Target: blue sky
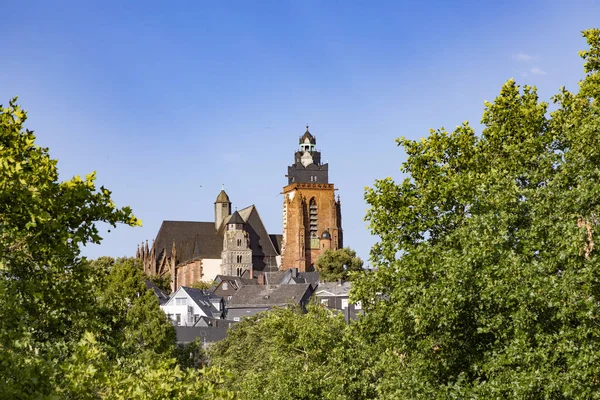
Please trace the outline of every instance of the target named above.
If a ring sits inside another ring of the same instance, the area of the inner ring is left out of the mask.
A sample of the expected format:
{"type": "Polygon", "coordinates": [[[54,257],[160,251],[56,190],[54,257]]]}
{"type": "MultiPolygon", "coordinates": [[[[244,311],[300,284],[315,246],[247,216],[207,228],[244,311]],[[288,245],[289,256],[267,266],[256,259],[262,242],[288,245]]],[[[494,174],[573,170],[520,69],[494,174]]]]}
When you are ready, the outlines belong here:
{"type": "Polygon", "coordinates": [[[102,245],[83,248],[88,257],[134,255],[137,243],[154,238],[162,220],[212,220],[214,199],[224,183],[235,208],[255,204],[270,233],[282,232],[282,187],[299,138],[308,123],[324,159],[330,163],[330,181],[336,184],[342,201],[345,242],[366,259],[375,238],[370,235],[363,220],[367,207],[363,198],[364,187],[385,176],[402,179],[399,168],[406,156],[393,140],[401,136],[416,139],[426,136],[430,128],[453,128],[466,120],[478,127],[484,100],[493,100],[504,81],[513,77],[521,84],[537,85],[541,99],[549,99],[561,85],[575,91],[584,71],[577,51],[585,47],[580,30],[600,26],[600,1],[587,0],[561,1],[368,2],[367,1],[142,1],[4,2],[0,31],[0,104],[17,95],[20,103],[29,113],[28,127],[36,132],[39,144],[49,147],[53,157],[58,159],[62,179],[96,170],[99,184],[111,189],[117,205],[130,205],[145,225],[141,228],[120,227],[105,234],[102,245]]]}

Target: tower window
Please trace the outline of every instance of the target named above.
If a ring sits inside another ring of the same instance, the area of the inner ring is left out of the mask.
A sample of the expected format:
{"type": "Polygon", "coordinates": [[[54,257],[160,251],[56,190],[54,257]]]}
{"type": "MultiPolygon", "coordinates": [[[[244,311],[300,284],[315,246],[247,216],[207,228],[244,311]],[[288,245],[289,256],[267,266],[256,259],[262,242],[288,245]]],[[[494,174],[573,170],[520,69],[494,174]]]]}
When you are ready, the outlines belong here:
{"type": "Polygon", "coordinates": [[[238,247],[242,245],[242,243],[241,239],[237,239],[237,245],[238,247]]]}
{"type": "Polygon", "coordinates": [[[313,196],[309,203],[309,227],[310,247],[318,249],[319,247],[319,241],[317,233],[318,219],[318,210],[316,201],[313,196]]]}

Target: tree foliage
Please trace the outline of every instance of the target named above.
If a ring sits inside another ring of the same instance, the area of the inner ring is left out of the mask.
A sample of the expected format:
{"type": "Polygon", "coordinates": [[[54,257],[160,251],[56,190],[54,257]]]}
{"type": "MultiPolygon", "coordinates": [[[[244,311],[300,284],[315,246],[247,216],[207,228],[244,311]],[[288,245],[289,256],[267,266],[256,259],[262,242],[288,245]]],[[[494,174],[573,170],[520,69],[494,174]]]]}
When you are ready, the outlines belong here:
{"type": "Polygon", "coordinates": [[[180,370],[173,355],[174,339],[173,327],[168,324],[153,294],[146,289],[140,271],[131,260],[115,260],[103,258],[92,264],[80,255],[80,246],[101,241],[96,223],[141,225],[128,207],[116,208],[106,187],[96,188],[94,172],[82,179],[78,176],[63,182],[58,181],[57,161],[49,157],[48,149],[37,146],[32,132],[24,128],[26,114],[13,99],[5,109],[0,105],[0,377],[0,398],[22,399],[59,398],[96,399],[100,398],[141,399],[229,397],[220,387],[222,383],[221,372],[217,370],[180,370]]]}
{"type": "Polygon", "coordinates": [[[369,397],[368,372],[364,367],[364,356],[367,352],[365,344],[349,330],[342,315],[335,315],[331,310],[317,305],[309,305],[307,312],[303,313],[291,308],[284,308],[258,314],[239,323],[229,333],[227,338],[217,343],[211,348],[210,357],[212,364],[229,372],[228,388],[239,393],[242,399],[328,399],[351,398],[360,399],[369,397]]]}
{"type": "Polygon", "coordinates": [[[96,272],[104,277],[96,288],[96,298],[95,311],[101,318],[97,320],[103,323],[101,340],[106,340],[117,350],[120,356],[141,356],[148,352],[159,355],[171,355],[174,349],[175,339],[175,331],[173,326],[165,317],[164,311],[160,310],[158,300],[152,290],[148,290],[142,270],[138,260],[133,258],[122,258],[115,260],[108,257],[103,257],[91,263],[96,272]]]}
{"type": "Polygon", "coordinates": [[[316,265],[317,270],[319,271],[320,279],[324,281],[336,281],[340,279],[347,280],[351,277],[353,272],[362,272],[363,262],[356,254],[356,252],[348,247],[340,249],[334,250],[327,249],[317,260],[316,265]]]}
{"type": "Polygon", "coordinates": [[[389,178],[377,181],[364,195],[371,207],[366,217],[373,233],[382,238],[370,254],[379,270],[356,283],[354,295],[367,310],[367,316],[360,321],[362,333],[374,339],[373,350],[381,352],[381,358],[373,367],[381,377],[376,387],[380,398],[597,398],[600,387],[600,261],[595,244],[599,231],[600,206],[600,30],[584,31],[590,49],[583,52],[586,76],[577,95],[562,88],[553,99],[555,110],[550,112],[547,103],[539,101],[535,88],[508,81],[494,102],[486,102],[482,123],[485,127],[479,137],[466,122],[451,132],[439,129],[420,141],[397,139],[409,156],[401,169],[407,176],[399,185],[389,178]]]}

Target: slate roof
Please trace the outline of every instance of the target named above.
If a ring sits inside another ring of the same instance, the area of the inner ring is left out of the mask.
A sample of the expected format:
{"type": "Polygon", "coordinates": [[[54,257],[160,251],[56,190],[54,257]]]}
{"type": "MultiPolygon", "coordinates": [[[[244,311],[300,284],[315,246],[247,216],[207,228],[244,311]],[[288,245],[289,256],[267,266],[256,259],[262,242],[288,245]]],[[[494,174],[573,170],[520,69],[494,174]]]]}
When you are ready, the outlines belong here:
{"type": "Polygon", "coordinates": [[[304,143],[305,139],[307,139],[308,138],[310,143],[312,144],[316,144],[316,139],[309,131],[307,126],[306,132],[300,138],[299,143],[302,144],[304,143]]]}
{"type": "Polygon", "coordinates": [[[199,257],[212,259],[221,258],[221,254],[223,243],[223,239],[221,235],[217,235],[214,222],[171,221],[163,221],[157,235],[153,246],[156,247],[157,261],[161,259],[163,255],[161,251],[165,251],[167,256],[170,257],[173,243],[175,241],[179,259],[187,260],[199,257]]]}
{"type": "Polygon", "coordinates": [[[262,253],[266,256],[270,256],[274,257],[280,254],[278,253],[275,248],[255,206],[252,205],[244,209],[240,210],[240,214],[249,226],[246,227],[247,230],[253,230],[257,235],[259,239],[258,242],[259,249],[252,248],[253,252],[253,255],[262,253]]]}
{"type": "MultiPolygon", "coordinates": [[[[208,259],[220,259],[223,248],[223,237],[226,224],[234,218],[240,217],[240,223],[245,223],[250,236],[250,245],[255,263],[263,257],[273,258],[279,255],[280,244],[274,242],[271,236],[281,236],[268,234],[255,206],[251,205],[225,218],[218,231],[215,227],[214,222],[172,221],[163,221],[155,239],[153,246],[156,252],[156,260],[158,264],[163,256],[171,257],[173,243],[175,243],[177,254],[178,263],[199,258],[208,259]]],[[[262,268],[256,265],[258,271],[262,268]]]]}
{"type": "Polygon", "coordinates": [[[281,246],[283,239],[283,235],[281,234],[269,234],[269,237],[275,249],[278,254],[281,254],[281,246]]]}
{"type": "Polygon", "coordinates": [[[145,280],[146,287],[154,292],[158,299],[160,305],[164,304],[169,300],[169,296],[159,288],[152,282],[148,280],[146,282],[145,280]]]}
{"type": "Polygon", "coordinates": [[[348,296],[351,288],[351,282],[343,282],[341,285],[337,282],[325,282],[317,284],[319,285],[315,290],[315,296],[348,296]]]}
{"type": "Polygon", "coordinates": [[[265,283],[269,285],[276,285],[281,284],[282,280],[286,277],[287,274],[289,274],[288,270],[285,271],[267,272],[264,273],[265,277],[265,283]]]}
{"type": "Polygon", "coordinates": [[[223,188],[218,195],[216,199],[215,203],[229,203],[230,201],[230,200],[226,192],[225,192],[223,188]]]}
{"type": "Polygon", "coordinates": [[[187,343],[194,342],[198,337],[202,342],[213,343],[223,339],[227,336],[228,326],[218,327],[196,327],[176,326],[177,343],[187,343]]]}
{"type": "Polygon", "coordinates": [[[245,222],[242,218],[238,211],[236,210],[231,216],[227,222],[227,224],[245,224],[245,222]]]}
{"type": "Polygon", "coordinates": [[[298,273],[298,277],[304,280],[305,283],[318,283],[320,278],[320,275],[318,271],[313,271],[309,272],[300,272],[298,273]]]}
{"type": "Polygon", "coordinates": [[[235,276],[221,275],[217,275],[215,279],[216,282],[220,283],[221,281],[225,281],[229,282],[234,283],[239,287],[245,285],[257,285],[258,283],[256,279],[252,279],[235,276]]]}
{"type": "Polygon", "coordinates": [[[232,297],[228,304],[228,308],[245,308],[283,306],[290,304],[297,304],[306,295],[307,291],[311,291],[311,284],[296,284],[294,285],[263,285],[241,286],[238,290],[232,297]]]}

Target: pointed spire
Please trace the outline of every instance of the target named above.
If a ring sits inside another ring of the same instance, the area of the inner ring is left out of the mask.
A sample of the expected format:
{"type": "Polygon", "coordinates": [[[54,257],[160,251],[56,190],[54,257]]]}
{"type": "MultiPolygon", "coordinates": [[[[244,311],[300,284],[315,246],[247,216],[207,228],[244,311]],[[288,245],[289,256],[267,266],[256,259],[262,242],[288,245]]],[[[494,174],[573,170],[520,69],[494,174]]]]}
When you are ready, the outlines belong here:
{"type": "Polygon", "coordinates": [[[149,254],[148,241],[149,240],[146,240],[145,247],[145,254],[147,255],[149,254]]]}
{"type": "Polygon", "coordinates": [[[136,247],[136,253],[135,257],[136,259],[140,259],[141,258],[140,255],[139,243],[136,247]]]}

